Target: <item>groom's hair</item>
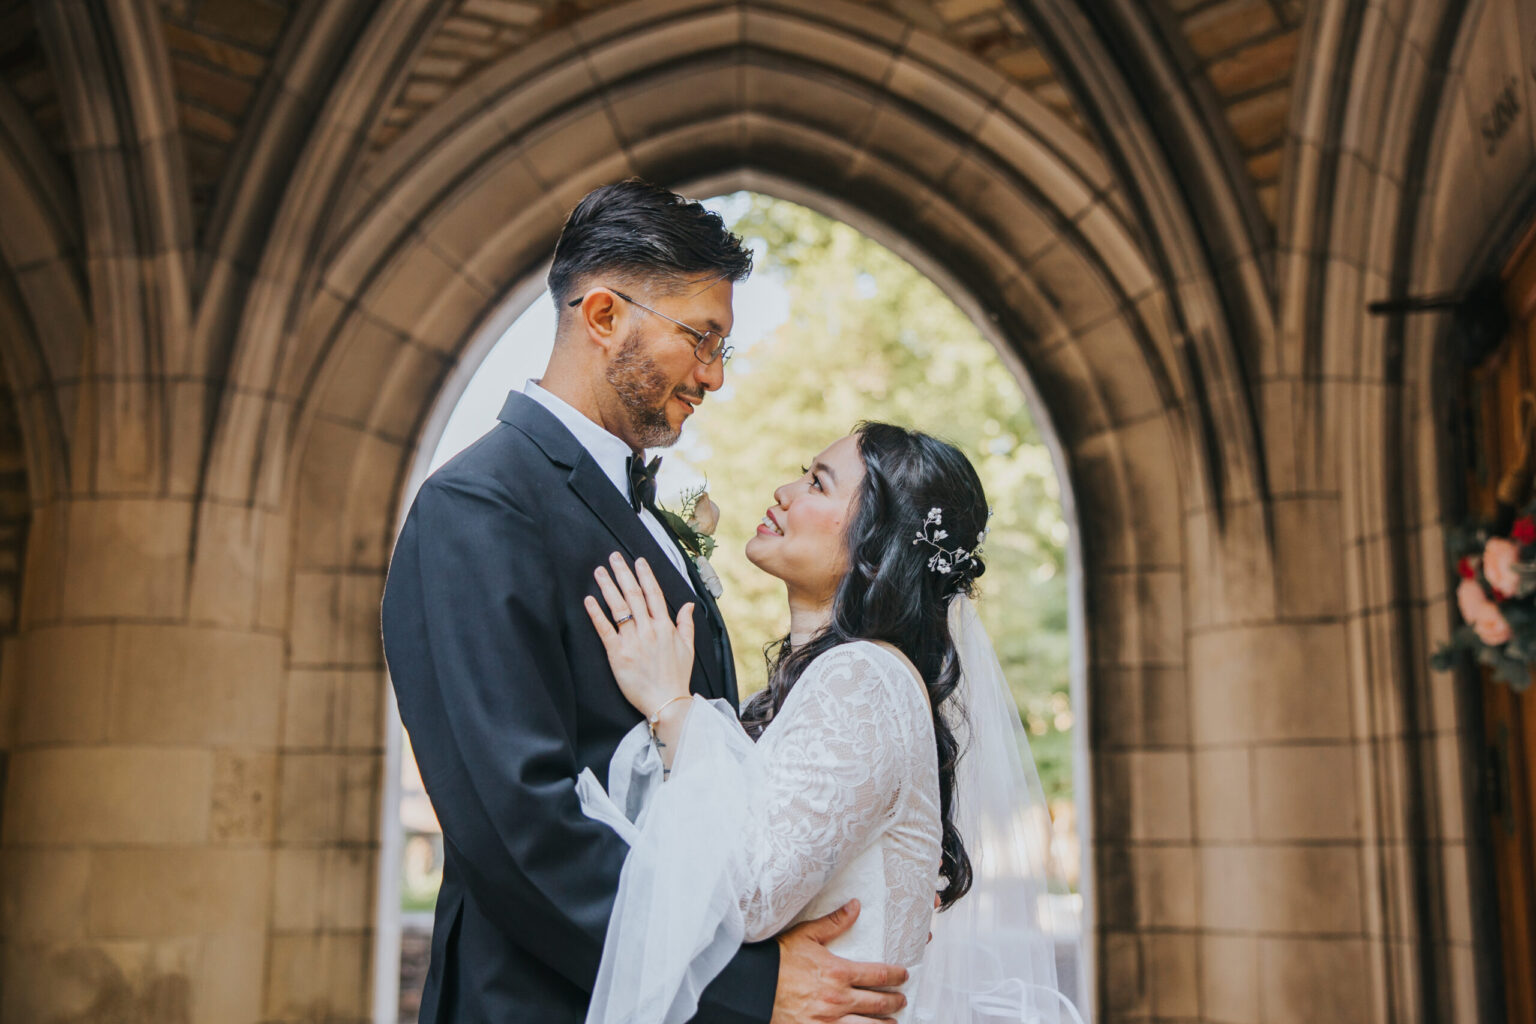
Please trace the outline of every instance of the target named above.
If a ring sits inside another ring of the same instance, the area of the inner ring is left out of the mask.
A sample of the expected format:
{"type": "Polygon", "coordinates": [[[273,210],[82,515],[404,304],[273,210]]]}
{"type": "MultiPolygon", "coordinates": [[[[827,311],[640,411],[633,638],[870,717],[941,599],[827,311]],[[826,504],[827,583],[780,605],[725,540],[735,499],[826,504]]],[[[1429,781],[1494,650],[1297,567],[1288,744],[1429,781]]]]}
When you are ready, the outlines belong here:
{"type": "Polygon", "coordinates": [[[575,289],[599,274],[611,274],[619,284],[654,283],[664,289],[679,279],[692,279],[708,274],[737,283],[752,270],[752,255],[739,238],[728,230],[721,216],[664,188],[636,177],[593,190],[577,204],[564,225],[547,281],[557,312],[577,296],[575,289]]]}

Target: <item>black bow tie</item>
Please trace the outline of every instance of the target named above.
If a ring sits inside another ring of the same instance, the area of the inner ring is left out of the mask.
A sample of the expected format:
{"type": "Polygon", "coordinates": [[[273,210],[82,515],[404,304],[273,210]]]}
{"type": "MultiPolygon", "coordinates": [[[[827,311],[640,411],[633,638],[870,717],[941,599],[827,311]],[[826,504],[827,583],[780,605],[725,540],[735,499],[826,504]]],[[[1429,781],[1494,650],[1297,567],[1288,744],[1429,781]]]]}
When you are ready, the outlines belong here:
{"type": "Polygon", "coordinates": [[[647,465],[641,457],[632,455],[625,460],[629,483],[630,502],[636,514],[643,508],[654,504],[657,490],[656,477],[661,460],[660,456],[653,457],[647,465]]]}

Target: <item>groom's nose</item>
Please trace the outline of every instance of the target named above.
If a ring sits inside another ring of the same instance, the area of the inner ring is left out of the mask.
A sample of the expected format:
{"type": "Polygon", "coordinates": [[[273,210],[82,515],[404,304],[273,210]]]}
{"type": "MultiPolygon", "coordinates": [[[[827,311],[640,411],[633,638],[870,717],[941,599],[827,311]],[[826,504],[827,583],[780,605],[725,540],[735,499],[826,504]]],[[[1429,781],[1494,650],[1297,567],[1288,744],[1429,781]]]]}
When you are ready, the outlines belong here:
{"type": "Polygon", "coordinates": [[[694,378],[705,390],[712,391],[717,390],[723,385],[725,359],[716,359],[713,363],[707,364],[696,362],[694,378]]]}

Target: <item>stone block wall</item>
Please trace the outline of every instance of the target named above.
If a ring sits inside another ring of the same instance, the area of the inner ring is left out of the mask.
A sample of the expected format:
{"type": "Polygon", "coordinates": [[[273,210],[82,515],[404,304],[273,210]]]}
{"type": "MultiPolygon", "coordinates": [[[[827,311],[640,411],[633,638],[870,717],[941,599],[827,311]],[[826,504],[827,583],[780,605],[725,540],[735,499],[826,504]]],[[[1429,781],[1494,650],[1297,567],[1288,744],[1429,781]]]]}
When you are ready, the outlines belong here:
{"type": "Polygon", "coordinates": [[[540,274],[566,211],[590,186],[638,173],[688,189],[758,188],[815,205],[889,242],[952,292],[997,342],[1049,426],[1079,528],[1098,1017],[1106,1021],[1337,1022],[1478,1019],[1473,920],[1457,700],[1420,662],[1447,624],[1435,371],[1442,335],[1365,319],[1362,304],[1395,285],[1449,288],[1521,190],[1534,141],[1523,121],[1491,163],[1474,116],[1502,86],[1482,48],[1525,75],[1530,5],[1171,0],[1166,5],[808,0],[274,4],[263,0],[42,0],[0,13],[20,41],[0,49],[0,357],[13,389],[0,398],[0,995],[5,1020],[364,1021],[371,1013],[385,700],[376,611],[402,492],[443,384],[502,306],[540,274]]]}

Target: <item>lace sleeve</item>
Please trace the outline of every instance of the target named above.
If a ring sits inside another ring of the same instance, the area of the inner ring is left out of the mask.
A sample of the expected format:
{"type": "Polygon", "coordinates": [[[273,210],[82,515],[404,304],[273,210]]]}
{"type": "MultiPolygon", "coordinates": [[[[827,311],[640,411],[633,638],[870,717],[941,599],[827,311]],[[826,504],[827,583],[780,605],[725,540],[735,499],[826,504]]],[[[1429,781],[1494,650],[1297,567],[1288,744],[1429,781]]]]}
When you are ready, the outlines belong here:
{"type": "Polygon", "coordinates": [[[798,681],[786,704],[762,737],[755,762],[755,799],[739,846],[742,862],[740,904],[749,941],[764,939],[781,931],[816,895],[838,868],[862,852],[894,813],[903,785],[912,776],[917,716],[929,714],[924,695],[910,673],[872,643],[855,643],[836,648],[815,660],[798,681]]]}
{"type": "Polygon", "coordinates": [[[610,781],[630,780],[617,804],[589,779],[583,797],[589,814],[610,823],[633,843],[619,883],[587,1024],[682,1024],[692,1019],[702,993],[743,943],[773,936],[791,922],[840,866],[864,851],[889,819],[919,758],[933,758],[932,744],[920,742],[927,706],[923,690],[903,665],[873,644],[859,643],[837,648],[811,663],[758,745],[750,742],[728,705],[695,701],[687,714],[668,783],[645,783],[648,735],[640,725],[610,766],[610,781]]]}

